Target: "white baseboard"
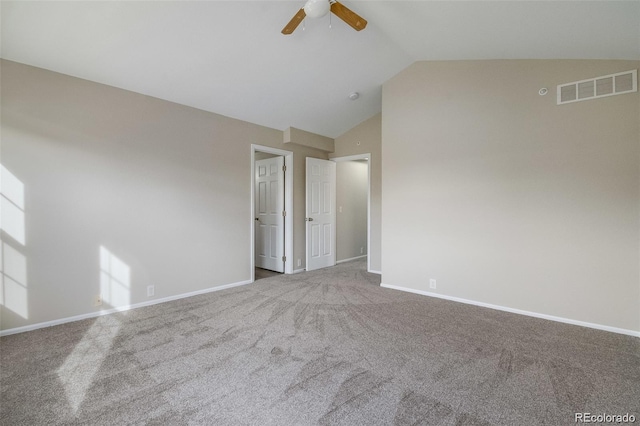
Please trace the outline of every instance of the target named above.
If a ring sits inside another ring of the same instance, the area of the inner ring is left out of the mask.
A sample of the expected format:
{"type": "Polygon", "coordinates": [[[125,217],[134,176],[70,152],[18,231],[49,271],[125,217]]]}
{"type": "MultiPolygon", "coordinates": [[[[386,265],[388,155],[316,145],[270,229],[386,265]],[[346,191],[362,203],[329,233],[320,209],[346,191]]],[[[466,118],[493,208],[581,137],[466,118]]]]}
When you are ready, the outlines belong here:
{"type": "Polygon", "coordinates": [[[368,272],[380,275],[383,273],[381,271],[373,270],[368,270],[368,272]]]}
{"type": "Polygon", "coordinates": [[[355,260],[368,257],[366,256],[368,255],[362,255],[360,256],[354,257],[337,261],[336,260],[336,264],[339,264],[355,260]]]}
{"type": "Polygon", "coordinates": [[[210,288],[163,298],[151,300],[130,305],[110,309],[54,320],[0,331],[0,337],[39,329],[76,321],[99,317],[105,315],[116,313],[167,302],[194,296],[227,289],[253,283],[250,280],[238,282],[210,288]]]}
{"type": "Polygon", "coordinates": [[[297,269],[293,271],[293,275],[294,274],[300,273],[305,271],[305,269],[303,268],[299,269],[297,269]]]}
{"type": "Polygon", "coordinates": [[[587,322],[560,317],[512,308],[481,302],[450,296],[419,290],[387,284],[381,284],[381,287],[432,297],[468,304],[508,312],[543,319],[580,326],[632,336],[640,338],[640,331],[636,331],[587,322]]]}

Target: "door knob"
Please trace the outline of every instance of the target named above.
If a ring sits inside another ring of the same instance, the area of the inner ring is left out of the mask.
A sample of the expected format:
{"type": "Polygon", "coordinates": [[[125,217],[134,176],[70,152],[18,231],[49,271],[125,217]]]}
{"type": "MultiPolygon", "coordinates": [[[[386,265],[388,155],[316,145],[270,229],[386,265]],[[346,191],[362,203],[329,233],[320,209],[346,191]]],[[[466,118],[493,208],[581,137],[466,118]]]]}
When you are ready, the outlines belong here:
{"type": "Polygon", "coordinates": [[[307,221],[312,221],[315,219],[311,218],[306,218],[307,221]]]}

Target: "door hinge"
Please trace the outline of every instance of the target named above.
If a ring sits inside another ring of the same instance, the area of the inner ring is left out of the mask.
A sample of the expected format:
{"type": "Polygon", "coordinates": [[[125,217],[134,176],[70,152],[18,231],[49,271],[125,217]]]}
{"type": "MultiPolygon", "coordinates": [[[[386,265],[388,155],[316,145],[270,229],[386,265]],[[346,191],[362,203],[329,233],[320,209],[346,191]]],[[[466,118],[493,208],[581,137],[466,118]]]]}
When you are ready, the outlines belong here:
{"type": "Polygon", "coordinates": [[[283,262],[286,262],[286,256],[283,256],[282,259],[283,262]]]}
{"type": "Polygon", "coordinates": [[[286,165],[283,165],[282,168],[283,171],[286,172],[286,165]]]}
{"type": "Polygon", "coordinates": [[[286,217],[286,211],[283,211],[282,214],[283,217],[286,217]]]}

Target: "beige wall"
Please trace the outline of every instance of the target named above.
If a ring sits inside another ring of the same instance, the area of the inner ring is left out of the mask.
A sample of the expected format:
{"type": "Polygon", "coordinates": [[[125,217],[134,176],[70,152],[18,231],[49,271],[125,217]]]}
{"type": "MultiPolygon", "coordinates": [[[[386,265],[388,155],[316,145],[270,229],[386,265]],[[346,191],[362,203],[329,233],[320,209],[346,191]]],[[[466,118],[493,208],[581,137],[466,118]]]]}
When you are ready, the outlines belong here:
{"type": "Polygon", "coordinates": [[[555,85],[640,67],[639,61],[520,60],[516,61],[456,61],[416,63],[383,85],[382,145],[383,171],[382,233],[383,283],[526,311],[640,332],[639,210],[640,198],[640,133],[639,128],[640,98],[636,93],[556,106],[555,85]],[[429,290],[429,278],[437,279],[437,290],[429,290]],[[550,89],[547,96],[537,95],[542,86],[550,89]]]}
{"type": "Polygon", "coordinates": [[[371,271],[380,272],[382,267],[381,262],[381,225],[382,180],[381,133],[381,125],[382,119],[380,113],[355,127],[339,137],[335,141],[335,153],[329,154],[331,158],[370,153],[369,167],[371,167],[371,208],[370,217],[371,223],[370,248],[369,259],[371,271]]]}
{"type": "Polygon", "coordinates": [[[336,163],[336,204],[337,208],[336,219],[336,251],[337,261],[345,260],[367,255],[367,225],[368,161],[363,161],[345,161],[336,163]]]}
{"type": "Polygon", "coordinates": [[[334,151],[334,139],[324,136],[312,133],[291,127],[288,128],[283,131],[283,140],[286,146],[293,144],[301,145],[321,150],[328,153],[334,151]]]}
{"type": "MultiPolygon", "coordinates": [[[[4,253],[13,262],[4,278],[18,270],[22,283],[9,282],[10,300],[4,299],[1,314],[2,330],[94,312],[93,299],[100,291],[100,246],[128,266],[130,276],[129,303],[133,304],[244,281],[250,280],[250,239],[253,216],[250,211],[251,143],[294,151],[294,258],[304,260],[304,158],[308,156],[327,159],[325,152],[292,144],[284,145],[282,132],[134,93],[7,61],[1,61],[2,131],[1,163],[24,184],[26,239],[24,246],[3,232],[3,243],[10,247],[4,253]],[[146,285],[155,285],[155,297],[146,298],[146,285]],[[18,284],[26,300],[20,301],[14,291],[18,284]],[[26,306],[12,310],[7,307],[22,303],[26,306]]],[[[112,308],[105,300],[104,309],[112,308]]]]}

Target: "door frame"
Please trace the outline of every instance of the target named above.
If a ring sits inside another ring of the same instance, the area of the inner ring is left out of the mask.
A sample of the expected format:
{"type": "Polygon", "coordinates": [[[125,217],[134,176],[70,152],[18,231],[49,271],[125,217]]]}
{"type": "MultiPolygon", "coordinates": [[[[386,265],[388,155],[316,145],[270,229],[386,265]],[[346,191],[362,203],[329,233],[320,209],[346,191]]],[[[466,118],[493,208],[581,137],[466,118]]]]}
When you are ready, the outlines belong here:
{"type": "Polygon", "coordinates": [[[285,175],[284,156],[269,154],[262,152],[256,152],[256,157],[263,156],[268,157],[260,160],[255,159],[255,210],[254,234],[255,238],[255,268],[261,268],[284,274],[284,265],[285,231],[284,227],[286,217],[282,216],[285,209],[284,198],[285,175]],[[262,245],[258,251],[257,244],[262,245]]]}
{"type": "Polygon", "coordinates": [[[251,175],[250,221],[250,278],[251,282],[255,282],[255,152],[262,152],[283,156],[286,169],[284,175],[285,181],[284,198],[284,206],[286,213],[284,224],[284,254],[287,260],[284,266],[284,274],[293,274],[293,225],[294,221],[293,206],[293,152],[255,144],[251,144],[251,175]]]}
{"type": "MultiPolygon", "coordinates": [[[[367,160],[368,164],[367,189],[367,271],[372,273],[371,266],[371,170],[372,158],[370,153],[365,153],[340,157],[330,158],[331,161],[338,162],[342,162],[358,160],[367,160]]],[[[339,236],[335,237],[339,239],[339,236]]]]}

